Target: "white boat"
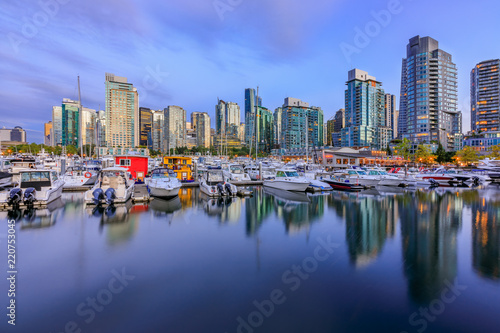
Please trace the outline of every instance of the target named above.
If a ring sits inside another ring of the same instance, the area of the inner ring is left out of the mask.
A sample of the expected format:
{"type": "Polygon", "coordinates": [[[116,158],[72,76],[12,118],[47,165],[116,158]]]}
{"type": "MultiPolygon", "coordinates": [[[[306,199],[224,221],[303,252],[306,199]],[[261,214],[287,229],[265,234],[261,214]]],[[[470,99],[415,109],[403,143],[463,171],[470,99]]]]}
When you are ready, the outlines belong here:
{"type": "Polygon", "coordinates": [[[176,173],[172,170],[165,168],[157,168],[152,171],[151,178],[146,179],[146,184],[149,192],[151,196],[163,198],[171,198],[177,196],[182,185],[182,184],[177,178],[176,173]]]}
{"type": "MultiPolygon", "coordinates": [[[[340,172],[340,175],[344,175],[346,179],[348,179],[351,183],[366,186],[374,186],[379,185],[380,181],[379,177],[372,175],[368,175],[366,171],[363,170],[359,167],[352,166],[350,169],[344,170],[340,172]]],[[[334,173],[338,175],[338,173],[334,173]]]]}
{"type": "Polygon", "coordinates": [[[433,180],[437,182],[441,186],[454,186],[459,184],[463,182],[463,179],[468,179],[471,177],[466,177],[461,179],[457,174],[453,173],[449,173],[443,168],[439,168],[434,170],[424,170],[415,176],[418,179],[429,180],[433,180]]]}
{"type": "Polygon", "coordinates": [[[251,180],[250,176],[246,173],[241,165],[233,163],[234,164],[227,164],[223,169],[224,178],[229,181],[249,181],[251,180]]]}
{"type": "Polygon", "coordinates": [[[78,166],[69,167],[65,173],[62,177],[65,183],[64,186],[65,189],[77,188],[83,186],[87,186],[94,185],[97,179],[98,173],[94,171],[88,170],[84,167],[78,166]]]}
{"type": "Polygon", "coordinates": [[[280,169],[276,170],[276,176],[271,179],[265,179],[263,185],[269,187],[283,190],[292,191],[305,192],[309,185],[310,185],[310,181],[304,177],[300,176],[296,170],[286,168],[288,169],[280,169]]]}
{"type": "Polygon", "coordinates": [[[396,175],[389,174],[384,170],[380,168],[366,168],[366,170],[367,174],[371,176],[375,176],[379,179],[379,183],[376,185],[383,186],[390,186],[399,187],[406,186],[406,184],[396,175]]]}
{"type": "Polygon", "coordinates": [[[210,197],[231,196],[236,196],[238,192],[237,186],[231,184],[224,181],[224,177],[222,169],[207,169],[199,178],[199,183],[200,191],[204,193],[210,197]]]}
{"type": "Polygon", "coordinates": [[[310,177],[306,177],[306,179],[308,179],[310,183],[308,189],[309,190],[313,192],[314,192],[330,191],[334,189],[327,183],[319,180],[308,178],[310,177]]]}
{"type": "Polygon", "coordinates": [[[85,194],[85,202],[88,204],[108,204],[108,205],[127,202],[133,196],[135,182],[131,178],[127,169],[122,167],[110,167],[102,170],[99,175],[96,184],[89,190],[85,194]]]}
{"type": "Polygon", "coordinates": [[[4,207],[12,207],[19,206],[23,204],[27,206],[44,206],[52,202],[61,197],[64,181],[59,178],[56,171],[43,169],[25,169],[19,171],[19,184],[14,188],[9,191],[4,191],[0,193],[0,204],[4,207]]]}
{"type": "Polygon", "coordinates": [[[12,174],[8,173],[9,172],[4,172],[0,171],[0,187],[4,187],[8,186],[12,184],[12,178],[13,180],[12,174]]]}

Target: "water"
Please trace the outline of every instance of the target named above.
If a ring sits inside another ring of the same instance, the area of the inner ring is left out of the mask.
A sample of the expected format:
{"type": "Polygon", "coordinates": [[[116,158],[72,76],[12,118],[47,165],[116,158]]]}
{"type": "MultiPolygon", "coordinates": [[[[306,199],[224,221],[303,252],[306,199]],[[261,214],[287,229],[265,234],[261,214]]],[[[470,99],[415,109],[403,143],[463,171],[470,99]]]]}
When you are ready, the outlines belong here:
{"type": "MultiPolygon", "coordinates": [[[[66,194],[48,210],[22,213],[16,225],[17,241],[17,325],[13,329],[2,314],[1,331],[32,332],[278,332],[493,332],[499,331],[500,295],[500,188],[490,187],[479,189],[439,189],[428,191],[385,193],[374,191],[359,194],[335,192],[331,194],[312,196],[257,189],[254,197],[244,199],[208,200],[195,189],[183,189],[179,198],[167,202],[158,200],[149,205],[126,206],[106,211],[85,209],[81,194],[66,194]]],[[[2,301],[5,307],[8,287],[5,280],[0,283],[2,301]]],[[[4,252],[7,227],[0,232],[4,252]]],[[[0,267],[6,271],[6,253],[0,267]]]]}

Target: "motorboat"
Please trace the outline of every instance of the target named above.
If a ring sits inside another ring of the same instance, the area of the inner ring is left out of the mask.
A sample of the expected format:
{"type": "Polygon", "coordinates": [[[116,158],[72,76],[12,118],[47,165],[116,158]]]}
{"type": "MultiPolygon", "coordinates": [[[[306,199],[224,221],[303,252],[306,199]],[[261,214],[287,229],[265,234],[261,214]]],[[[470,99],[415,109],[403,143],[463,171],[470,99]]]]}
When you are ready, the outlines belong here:
{"type": "Polygon", "coordinates": [[[120,167],[110,167],[102,170],[99,174],[96,184],[89,190],[85,194],[85,203],[90,204],[106,204],[110,205],[114,204],[127,202],[133,196],[135,182],[131,178],[131,176],[126,168],[120,167]]]}
{"type": "Polygon", "coordinates": [[[74,167],[69,167],[65,173],[62,178],[65,182],[64,189],[68,189],[77,188],[84,186],[89,186],[94,185],[97,179],[98,172],[92,170],[88,170],[88,169],[82,166],[72,166],[74,167]]]}
{"type": "Polygon", "coordinates": [[[18,185],[9,191],[4,191],[0,193],[0,205],[3,207],[19,207],[21,204],[29,207],[36,206],[44,206],[56,200],[61,197],[64,181],[59,178],[56,171],[43,169],[25,169],[19,171],[19,181],[18,185]]]}
{"type": "Polygon", "coordinates": [[[351,181],[350,182],[358,185],[369,186],[377,186],[380,182],[380,178],[376,175],[370,175],[365,171],[361,168],[356,166],[351,166],[351,168],[344,170],[339,173],[335,174],[339,176],[343,176],[351,181]]]}
{"type": "Polygon", "coordinates": [[[199,183],[200,191],[211,197],[232,196],[236,196],[238,192],[238,188],[234,185],[231,184],[224,181],[224,177],[222,169],[207,169],[199,178],[199,183]]]}
{"type": "Polygon", "coordinates": [[[333,190],[352,191],[360,191],[366,189],[366,186],[360,184],[356,182],[354,182],[348,177],[335,175],[337,176],[332,176],[329,178],[321,178],[322,181],[325,182],[330,185],[333,189],[333,190]]]}
{"type": "Polygon", "coordinates": [[[396,175],[390,174],[388,173],[384,170],[380,168],[368,168],[365,170],[368,175],[372,176],[376,176],[380,180],[378,184],[376,185],[381,186],[387,186],[402,187],[407,185],[396,175]]]}
{"type": "Polygon", "coordinates": [[[424,170],[415,176],[417,179],[420,178],[424,180],[429,180],[431,179],[439,183],[440,186],[455,186],[463,182],[463,179],[468,179],[471,177],[462,178],[457,175],[453,173],[449,173],[443,168],[439,168],[434,170],[424,170]]]}
{"type": "Polygon", "coordinates": [[[310,183],[307,189],[308,191],[315,192],[330,191],[334,189],[327,183],[320,180],[314,179],[308,178],[310,177],[304,177],[309,180],[310,183]]]}
{"type": "Polygon", "coordinates": [[[250,179],[255,181],[262,180],[271,179],[275,177],[275,175],[273,169],[269,167],[262,167],[262,176],[260,175],[260,171],[259,167],[254,165],[250,165],[245,168],[245,170],[250,177],[250,179]]]}
{"type": "Polygon", "coordinates": [[[146,184],[150,195],[155,197],[166,198],[172,198],[179,195],[178,194],[182,184],[178,179],[176,174],[173,170],[166,168],[155,168],[151,174],[151,178],[146,179],[146,184]]]}
{"type": "Polygon", "coordinates": [[[13,177],[11,173],[0,171],[0,188],[3,187],[9,186],[13,183],[12,182],[13,177]]]}
{"type": "Polygon", "coordinates": [[[251,179],[249,175],[245,172],[243,168],[240,164],[232,163],[231,164],[227,164],[223,169],[224,178],[229,181],[250,181],[251,179]]]}
{"type": "Polygon", "coordinates": [[[292,191],[305,192],[309,185],[310,185],[310,181],[304,177],[300,176],[296,170],[288,168],[284,169],[280,169],[276,170],[276,177],[269,179],[265,179],[263,184],[264,186],[283,190],[292,191]]]}

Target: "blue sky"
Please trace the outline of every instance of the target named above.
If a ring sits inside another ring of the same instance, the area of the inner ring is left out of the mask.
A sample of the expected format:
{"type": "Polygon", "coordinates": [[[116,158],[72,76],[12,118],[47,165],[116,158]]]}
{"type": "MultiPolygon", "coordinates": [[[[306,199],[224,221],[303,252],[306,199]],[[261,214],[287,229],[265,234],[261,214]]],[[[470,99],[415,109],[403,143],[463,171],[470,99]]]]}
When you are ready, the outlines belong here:
{"type": "Polygon", "coordinates": [[[344,105],[344,90],[348,70],[355,68],[365,70],[382,82],[386,92],[399,95],[401,60],[405,55],[407,40],[416,35],[433,37],[439,41],[440,48],[452,54],[459,71],[459,109],[464,113],[464,132],[470,128],[469,83],[470,71],[477,62],[500,57],[497,22],[500,5],[497,1],[355,0],[313,0],[309,1],[289,0],[151,0],[35,0],[29,1],[3,0],[0,15],[0,127],[21,126],[28,130],[28,141],[42,142],[43,123],[51,119],[52,106],[61,104],[62,98],[77,98],[77,76],[80,74],[83,106],[104,109],[104,72],[127,77],[139,90],[140,106],[161,109],[169,105],[178,105],[185,108],[189,114],[194,111],[208,112],[213,117],[217,98],[238,103],[243,111],[245,87],[259,87],[264,106],[273,110],[282,104],[285,97],[295,97],[323,108],[326,120],[344,105]],[[360,38],[357,31],[368,31],[367,39],[360,38]]]}

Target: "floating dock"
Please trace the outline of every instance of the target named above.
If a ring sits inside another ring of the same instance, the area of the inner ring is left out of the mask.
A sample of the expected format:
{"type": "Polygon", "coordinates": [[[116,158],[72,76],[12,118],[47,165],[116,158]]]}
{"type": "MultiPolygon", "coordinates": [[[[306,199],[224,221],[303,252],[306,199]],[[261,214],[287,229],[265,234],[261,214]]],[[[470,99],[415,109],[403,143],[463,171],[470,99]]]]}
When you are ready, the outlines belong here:
{"type": "Polygon", "coordinates": [[[148,202],[152,200],[152,198],[149,194],[147,187],[145,184],[134,185],[134,192],[132,196],[132,199],[134,203],[141,203],[148,202]]]}

